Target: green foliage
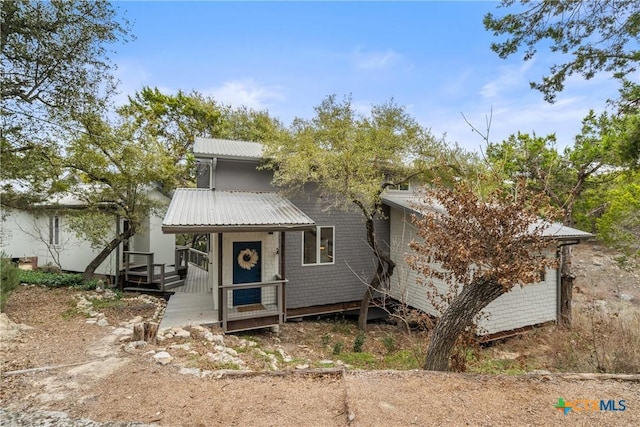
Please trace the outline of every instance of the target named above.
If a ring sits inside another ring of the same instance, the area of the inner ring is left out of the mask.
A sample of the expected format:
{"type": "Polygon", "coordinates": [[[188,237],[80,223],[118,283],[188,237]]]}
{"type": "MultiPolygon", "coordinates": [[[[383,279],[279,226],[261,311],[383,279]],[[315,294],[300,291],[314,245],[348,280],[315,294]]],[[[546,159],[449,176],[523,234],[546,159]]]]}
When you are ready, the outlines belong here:
{"type": "Polygon", "coordinates": [[[1,2],[2,28],[0,39],[2,74],[1,92],[3,123],[0,177],[4,179],[20,179],[31,186],[32,192],[41,192],[56,182],[58,173],[61,135],[68,129],[64,127],[66,121],[88,105],[105,106],[109,97],[115,91],[116,81],[111,74],[112,64],[108,58],[108,45],[129,39],[129,22],[119,19],[114,7],[108,1],[61,1],[47,2],[35,0],[1,2]]]}
{"type": "Polygon", "coordinates": [[[78,274],[62,273],[50,273],[38,271],[26,270],[19,270],[19,279],[21,283],[40,285],[53,288],[69,286],[78,287],[83,285],[82,275],[78,274]]]}
{"type": "Polygon", "coordinates": [[[531,83],[532,87],[541,91],[549,102],[555,101],[556,94],[563,90],[566,79],[574,74],[579,74],[588,80],[600,72],[612,73],[615,78],[622,80],[636,70],[640,55],[637,42],[640,31],[640,4],[635,0],[622,0],[613,2],[601,0],[577,1],[568,2],[556,1],[544,2],[523,0],[516,6],[514,0],[502,0],[499,7],[512,8],[512,12],[498,17],[489,12],[484,18],[485,29],[492,31],[495,36],[508,36],[504,40],[492,43],[491,47],[502,59],[517,53],[519,49],[524,48],[524,60],[532,60],[540,48],[547,47],[552,55],[562,59],[562,61],[550,67],[549,74],[538,83],[531,83]]]}
{"type": "Polygon", "coordinates": [[[340,353],[338,358],[345,363],[355,368],[360,369],[373,369],[378,365],[378,361],[374,355],[370,353],[364,352],[348,352],[344,353],[340,353]]]}
{"type": "Polygon", "coordinates": [[[363,351],[363,347],[366,339],[366,335],[364,332],[360,332],[356,337],[354,341],[353,347],[353,351],[357,353],[359,353],[363,351]]]}
{"type": "Polygon", "coordinates": [[[335,343],[333,349],[333,353],[334,355],[338,355],[342,353],[343,346],[344,346],[343,342],[339,341],[335,343]]]}
{"type": "Polygon", "coordinates": [[[218,138],[262,142],[281,126],[277,120],[269,116],[268,112],[255,111],[244,107],[237,108],[221,105],[212,98],[206,97],[195,91],[188,94],[179,90],[176,95],[162,93],[156,88],[145,87],[129,98],[129,103],[118,110],[120,116],[135,128],[135,139],[142,139],[151,136],[172,160],[173,164],[179,165],[177,172],[180,185],[189,186],[195,180],[192,151],[193,145],[196,137],[218,138]]]}
{"type": "Polygon", "coordinates": [[[636,172],[629,177],[619,178],[614,186],[606,192],[606,199],[608,204],[607,208],[601,217],[597,219],[598,234],[605,242],[632,257],[640,257],[640,173],[636,172]]]}
{"type": "Polygon", "coordinates": [[[385,104],[373,106],[368,116],[358,115],[349,96],[340,102],[333,95],[326,98],[315,108],[316,114],[312,119],[295,119],[289,131],[276,139],[265,141],[265,157],[272,161],[265,166],[274,169],[274,183],[283,188],[297,190],[309,183],[317,184],[324,199],[330,202],[332,206],[347,209],[355,207],[368,217],[379,212],[381,206],[380,197],[386,183],[399,184],[429,169],[427,163],[439,157],[439,153],[446,151],[442,143],[437,140],[401,107],[391,101],[385,104]]]}
{"type": "Polygon", "coordinates": [[[328,333],[324,333],[321,337],[321,342],[323,346],[325,346],[329,345],[331,339],[331,335],[328,333]]]}
{"type": "Polygon", "coordinates": [[[396,349],[396,343],[395,339],[393,335],[390,335],[383,337],[382,340],[383,345],[388,353],[393,353],[396,349]]]}
{"type": "Polygon", "coordinates": [[[4,311],[6,303],[11,293],[19,286],[20,282],[19,274],[20,272],[17,266],[8,259],[3,257],[0,260],[0,312],[4,311]]]}
{"type": "Polygon", "coordinates": [[[421,368],[422,360],[416,356],[415,352],[410,349],[401,349],[403,350],[389,352],[389,354],[385,355],[383,362],[385,368],[389,369],[408,370],[417,369],[421,368]]]}
{"type": "Polygon", "coordinates": [[[500,143],[489,144],[487,148],[487,159],[491,165],[492,171],[512,183],[523,180],[527,188],[539,192],[544,192],[555,206],[563,211],[563,224],[572,225],[578,220],[584,226],[587,205],[583,204],[586,197],[600,196],[600,187],[611,179],[612,173],[607,171],[625,169],[632,161],[627,155],[627,144],[622,136],[629,128],[625,119],[604,113],[597,115],[591,110],[583,120],[581,133],[575,137],[574,145],[561,152],[555,147],[555,136],[540,137],[519,133],[500,143]]]}

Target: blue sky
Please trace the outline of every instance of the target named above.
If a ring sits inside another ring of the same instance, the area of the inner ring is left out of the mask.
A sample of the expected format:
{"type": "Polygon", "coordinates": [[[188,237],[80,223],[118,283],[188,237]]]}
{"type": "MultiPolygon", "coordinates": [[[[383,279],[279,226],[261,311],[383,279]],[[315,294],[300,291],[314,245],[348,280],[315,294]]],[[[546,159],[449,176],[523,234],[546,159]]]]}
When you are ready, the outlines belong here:
{"type": "Polygon", "coordinates": [[[197,90],[227,104],[267,110],[288,125],[294,117],[311,117],[315,106],[328,94],[351,95],[355,106],[363,112],[392,98],[403,106],[423,125],[470,150],[480,150],[482,139],[473,133],[462,117],[462,113],[477,127],[484,131],[486,118],[493,109],[490,140],[499,141],[518,131],[540,134],[557,133],[559,147],[570,145],[580,128],[580,122],[590,108],[603,110],[606,98],[616,97],[616,84],[603,75],[586,82],[573,76],[554,105],[547,104],[540,93],[529,88],[529,81],[539,79],[553,62],[553,58],[544,52],[532,61],[523,62],[520,54],[503,61],[489,49],[494,37],[482,27],[482,17],[488,12],[502,13],[495,2],[183,2],[168,2],[117,2],[118,12],[131,21],[136,40],[117,46],[112,59],[118,66],[117,76],[122,81],[119,102],[144,86],[156,87],[166,92],[197,90]]]}

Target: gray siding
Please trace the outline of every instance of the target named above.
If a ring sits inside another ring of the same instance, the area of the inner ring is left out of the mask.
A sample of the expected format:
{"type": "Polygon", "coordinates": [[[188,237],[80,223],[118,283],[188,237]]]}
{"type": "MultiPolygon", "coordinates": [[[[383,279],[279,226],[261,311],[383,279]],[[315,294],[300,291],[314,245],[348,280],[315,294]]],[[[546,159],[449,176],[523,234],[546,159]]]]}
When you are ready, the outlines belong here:
{"type": "MultiPolygon", "coordinates": [[[[355,301],[360,301],[366,288],[361,280],[369,281],[375,270],[376,264],[366,240],[366,232],[362,214],[356,211],[348,212],[337,210],[326,211],[325,206],[313,188],[289,199],[319,226],[335,226],[334,256],[335,264],[302,266],[302,232],[286,232],[285,276],[289,280],[286,291],[286,308],[300,308],[355,301]]],[[[216,189],[226,191],[236,190],[251,191],[277,191],[271,184],[272,172],[255,170],[259,162],[218,159],[216,169],[216,189]]],[[[389,251],[390,232],[388,220],[376,221],[377,238],[381,248],[389,251]]],[[[385,206],[387,218],[389,213],[385,206]]]]}
{"type": "MultiPolygon", "coordinates": [[[[322,202],[313,191],[291,198],[294,204],[315,221],[318,226],[335,226],[334,256],[335,264],[306,266],[302,266],[302,232],[286,232],[286,277],[289,281],[286,292],[286,308],[299,308],[361,300],[366,288],[361,280],[369,281],[375,270],[376,264],[366,240],[366,232],[362,214],[355,212],[346,212],[339,210],[325,211],[322,202]]],[[[389,231],[389,221],[376,221],[376,229],[379,245],[388,251],[389,231]]]]}
{"type": "Polygon", "coordinates": [[[276,191],[276,188],[271,185],[272,176],[272,172],[268,170],[257,170],[258,162],[252,161],[242,161],[222,159],[218,159],[216,169],[215,187],[219,190],[228,191],[232,190],[245,191],[276,191]]]}
{"type": "MultiPolygon", "coordinates": [[[[482,312],[482,316],[477,323],[481,335],[515,330],[521,328],[556,320],[557,294],[557,270],[549,268],[546,272],[544,281],[522,287],[516,286],[509,292],[501,296],[488,305],[482,312]]],[[[408,244],[415,239],[419,239],[416,228],[404,211],[393,208],[390,215],[392,248],[391,255],[396,263],[396,268],[391,281],[391,296],[404,304],[416,308],[433,315],[439,315],[428,298],[426,286],[418,283],[419,274],[408,266],[405,258],[413,253],[408,244]]],[[[434,281],[437,289],[443,293],[447,293],[447,285],[440,281],[434,281]]],[[[555,255],[553,248],[550,248],[546,256],[551,257],[555,255]]]]}

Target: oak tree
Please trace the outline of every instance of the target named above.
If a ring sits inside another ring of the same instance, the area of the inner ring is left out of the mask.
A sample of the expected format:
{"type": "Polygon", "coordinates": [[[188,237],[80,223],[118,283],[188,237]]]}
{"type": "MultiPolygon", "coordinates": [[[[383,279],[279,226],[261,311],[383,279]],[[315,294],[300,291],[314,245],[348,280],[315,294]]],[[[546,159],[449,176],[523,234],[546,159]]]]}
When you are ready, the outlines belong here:
{"type": "Polygon", "coordinates": [[[269,167],[274,171],[274,185],[293,191],[300,189],[307,183],[316,183],[321,196],[331,207],[346,210],[354,209],[361,214],[364,220],[367,242],[376,260],[376,269],[363,296],[359,318],[359,328],[366,330],[368,308],[375,293],[381,286],[387,284],[395,266],[387,251],[376,239],[375,220],[383,214],[381,196],[386,187],[403,184],[429,169],[427,165],[447,149],[401,107],[392,102],[373,106],[369,115],[360,115],[356,111],[349,96],[339,101],[333,95],[327,97],[315,109],[315,116],[311,119],[296,118],[288,132],[283,132],[279,137],[265,141],[265,158],[270,159],[269,167]]]}
{"type": "Polygon", "coordinates": [[[39,186],[43,181],[49,184],[58,166],[56,157],[66,136],[61,126],[75,114],[83,110],[87,104],[105,106],[116,85],[116,81],[111,72],[114,67],[109,58],[108,46],[130,38],[128,21],[117,17],[116,10],[109,2],[80,0],[64,1],[10,0],[1,2],[0,58],[2,82],[0,89],[2,108],[1,163],[0,178],[19,180],[23,186],[32,186],[37,193],[45,190],[39,186]]]}

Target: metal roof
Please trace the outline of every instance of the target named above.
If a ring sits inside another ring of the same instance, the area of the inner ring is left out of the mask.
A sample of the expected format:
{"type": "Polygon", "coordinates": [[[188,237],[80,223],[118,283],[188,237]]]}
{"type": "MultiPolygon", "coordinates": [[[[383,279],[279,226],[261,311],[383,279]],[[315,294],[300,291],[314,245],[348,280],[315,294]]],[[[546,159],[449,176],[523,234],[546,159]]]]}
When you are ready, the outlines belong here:
{"type": "MultiPolygon", "coordinates": [[[[419,193],[408,191],[403,191],[393,190],[385,192],[382,196],[383,203],[398,209],[411,211],[413,213],[418,213],[417,206],[426,206],[424,199],[419,193]]],[[[552,237],[561,240],[582,240],[594,237],[593,234],[569,227],[557,222],[548,225],[541,234],[546,237],[552,237]]],[[[441,213],[446,213],[445,208],[439,204],[431,204],[429,208],[441,213]]],[[[533,229],[535,225],[530,226],[533,229]]]]}
{"type": "Polygon", "coordinates": [[[209,138],[196,137],[194,143],[193,152],[195,157],[204,158],[219,158],[245,160],[257,160],[262,159],[263,152],[263,148],[262,144],[254,142],[229,140],[209,138]]]}
{"type": "Polygon", "coordinates": [[[217,191],[208,189],[190,188],[181,188],[176,190],[170,204],[162,224],[163,233],[198,233],[236,231],[278,231],[311,229],[315,227],[315,223],[291,202],[277,193],[266,192],[217,191]]]}

